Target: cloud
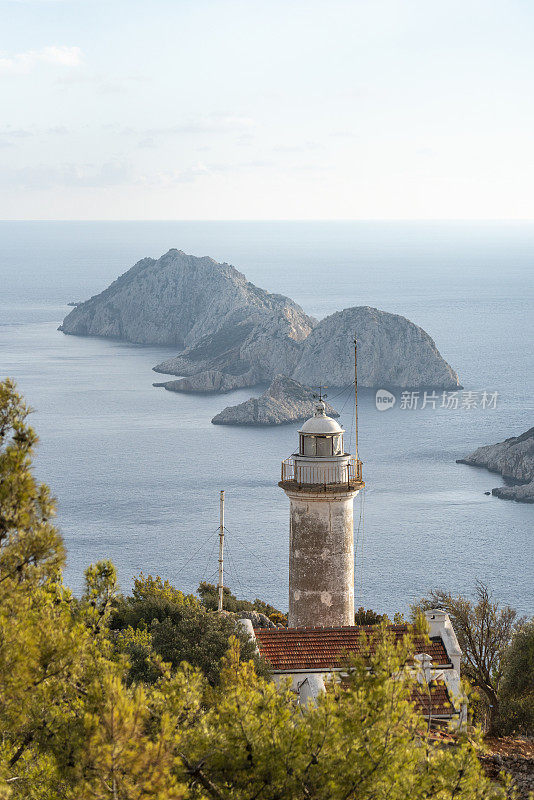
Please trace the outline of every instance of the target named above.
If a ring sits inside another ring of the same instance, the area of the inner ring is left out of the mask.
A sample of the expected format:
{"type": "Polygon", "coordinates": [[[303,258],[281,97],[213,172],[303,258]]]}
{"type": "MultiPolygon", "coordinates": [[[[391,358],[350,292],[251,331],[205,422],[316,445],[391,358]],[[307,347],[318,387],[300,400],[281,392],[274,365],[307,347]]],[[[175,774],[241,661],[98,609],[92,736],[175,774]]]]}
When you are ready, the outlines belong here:
{"type": "Polygon", "coordinates": [[[150,81],[149,77],[141,75],[129,75],[121,77],[110,78],[109,75],[84,71],[80,72],[72,72],[58,76],[55,83],[65,86],[76,86],[83,85],[94,86],[96,91],[102,94],[125,93],[136,88],[137,84],[150,81]]]}
{"type": "Polygon", "coordinates": [[[308,162],[295,163],[283,166],[271,159],[256,159],[230,163],[200,162],[182,169],[156,172],[137,177],[134,182],[148,186],[164,187],[182,183],[191,183],[201,178],[228,175],[236,175],[260,171],[286,174],[291,173],[307,175],[320,175],[331,171],[333,167],[326,163],[308,162]]]}
{"type": "Polygon", "coordinates": [[[138,135],[143,137],[142,141],[159,137],[190,134],[194,135],[226,132],[233,133],[247,134],[256,127],[255,121],[250,117],[234,115],[209,114],[193,118],[171,125],[153,128],[139,129],[131,127],[122,127],[117,131],[123,135],[138,135]]]}
{"type": "Polygon", "coordinates": [[[324,145],[313,141],[308,141],[296,144],[281,144],[273,147],[273,151],[279,153],[286,153],[291,154],[304,152],[312,150],[324,149],[324,145]]]}
{"type": "Polygon", "coordinates": [[[421,146],[415,151],[417,156],[427,157],[431,157],[436,156],[437,152],[434,148],[427,146],[421,146]]]}
{"type": "Polygon", "coordinates": [[[129,161],[116,159],[102,164],[87,163],[83,164],[66,163],[55,165],[37,165],[18,168],[6,167],[0,170],[0,180],[2,185],[17,188],[45,190],[61,187],[78,188],[107,188],[115,186],[132,185],[163,188],[181,183],[191,183],[199,178],[224,172],[227,168],[222,165],[213,164],[209,165],[199,162],[181,169],[140,174],[129,161]]]}
{"type": "Polygon", "coordinates": [[[128,184],[135,182],[135,177],[132,166],[126,162],[116,160],[99,165],[91,164],[73,164],[69,163],[51,166],[41,165],[30,166],[19,168],[6,168],[0,172],[0,176],[3,185],[20,188],[39,189],[47,189],[59,187],[73,187],[100,188],[128,184]]]}
{"type": "Polygon", "coordinates": [[[0,56],[0,74],[27,74],[40,64],[49,64],[57,66],[70,68],[79,66],[82,62],[82,52],[80,48],[75,46],[48,46],[37,50],[29,50],[25,52],[14,54],[10,56],[0,56]]]}
{"type": "Polygon", "coordinates": [[[337,130],[332,132],[331,136],[334,138],[347,139],[354,139],[359,138],[360,134],[355,131],[351,130],[337,130]]]}
{"type": "Polygon", "coordinates": [[[238,132],[247,131],[255,127],[255,123],[253,119],[244,116],[222,115],[212,114],[173,126],[170,132],[183,133],[191,133],[195,134],[202,133],[222,132],[226,131],[233,132],[238,132]]]}
{"type": "Polygon", "coordinates": [[[196,164],[179,170],[169,171],[162,171],[148,175],[141,176],[137,178],[136,182],[148,186],[167,187],[179,183],[190,183],[195,181],[199,178],[214,175],[225,171],[224,167],[220,165],[208,165],[202,162],[196,164]]]}
{"type": "Polygon", "coordinates": [[[53,136],[63,136],[69,133],[69,129],[61,125],[55,125],[55,126],[40,128],[36,126],[25,128],[17,128],[10,126],[6,126],[0,129],[0,147],[12,146],[21,141],[36,136],[53,136]]]}
{"type": "Polygon", "coordinates": [[[199,161],[176,169],[152,170],[142,173],[134,163],[118,158],[101,164],[89,163],[67,163],[52,165],[36,165],[17,168],[7,166],[0,170],[0,183],[6,187],[40,190],[56,189],[60,187],[88,189],[95,188],[104,189],[119,186],[140,186],[146,188],[166,189],[179,184],[190,184],[202,179],[261,171],[272,171],[286,175],[290,172],[305,175],[319,175],[333,169],[327,164],[302,162],[288,165],[282,167],[271,160],[253,160],[229,163],[199,161]]]}
{"type": "Polygon", "coordinates": [[[0,129],[0,146],[9,146],[20,140],[33,136],[33,132],[31,129],[7,127],[7,128],[0,129]]]}
{"type": "Polygon", "coordinates": [[[145,137],[139,141],[137,146],[140,148],[154,148],[156,147],[156,143],[153,137],[145,137]]]}

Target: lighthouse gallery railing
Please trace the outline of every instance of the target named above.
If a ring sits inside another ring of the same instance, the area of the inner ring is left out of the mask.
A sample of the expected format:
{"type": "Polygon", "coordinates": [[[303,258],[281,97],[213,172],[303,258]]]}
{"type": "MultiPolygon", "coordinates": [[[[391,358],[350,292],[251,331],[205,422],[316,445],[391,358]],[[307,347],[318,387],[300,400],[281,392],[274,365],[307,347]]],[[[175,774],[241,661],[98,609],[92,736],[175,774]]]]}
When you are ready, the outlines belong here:
{"type": "Polygon", "coordinates": [[[305,485],[324,485],[347,484],[362,482],[362,462],[352,457],[344,463],[310,465],[306,464],[300,464],[294,460],[293,455],[281,462],[281,482],[292,482],[305,485]]]}

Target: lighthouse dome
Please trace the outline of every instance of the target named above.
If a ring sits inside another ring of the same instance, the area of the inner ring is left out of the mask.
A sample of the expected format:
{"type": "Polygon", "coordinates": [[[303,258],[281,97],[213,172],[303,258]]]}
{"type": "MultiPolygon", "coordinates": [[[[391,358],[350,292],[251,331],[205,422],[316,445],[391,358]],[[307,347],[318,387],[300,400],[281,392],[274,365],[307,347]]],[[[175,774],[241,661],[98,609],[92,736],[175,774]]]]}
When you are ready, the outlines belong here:
{"type": "Polygon", "coordinates": [[[322,401],[317,404],[314,416],[310,418],[305,422],[300,430],[301,434],[323,435],[343,433],[343,430],[336,420],[326,415],[325,410],[325,405],[322,401]]]}

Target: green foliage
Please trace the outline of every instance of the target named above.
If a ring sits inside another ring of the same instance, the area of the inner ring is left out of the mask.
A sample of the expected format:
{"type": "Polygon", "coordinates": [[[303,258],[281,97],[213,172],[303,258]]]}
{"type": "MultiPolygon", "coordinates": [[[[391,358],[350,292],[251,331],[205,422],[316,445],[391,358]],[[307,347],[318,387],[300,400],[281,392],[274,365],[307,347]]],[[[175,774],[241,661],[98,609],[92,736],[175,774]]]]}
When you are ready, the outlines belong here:
{"type": "Polygon", "coordinates": [[[158,659],[177,667],[183,660],[201,669],[210,683],[215,684],[219,679],[221,659],[225,654],[230,636],[237,636],[242,642],[244,658],[254,658],[261,673],[266,673],[266,667],[257,656],[254,645],[238,625],[235,618],[227,614],[221,615],[209,610],[194,597],[186,596],[159,578],[154,579],[143,579],[140,592],[138,581],[131,597],[119,599],[111,617],[111,629],[119,631],[140,631],[151,640],[151,653],[147,651],[146,646],[139,647],[137,642],[129,641],[127,648],[131,664],[129,681],[142,677],[144,681],[155,680],[159,674],[158,659]]]}
{"type": "Polygon", "coordinates": [[[414,608],[412,620],[413,629],[415,633],[423,635],[428,635],[429,631],[429,624],[423,611],[421,608],[414,608]]]}
{"type": "MultiPolygon", "coordinates": [[[[198,588],[198,592],[202,605],[209,610],[218,610],[218,587],[213,584],[205,582],[201,582],[198,588]]],[[[234,612],[238,610],[237,606],[238,602],[236,597],[233,595],[228,587],[223,586],[223,609],[227,611],[234,612]]],[[[247,606],[246,610],[252,610],[252,604],[247,601],[243,601],[247,606]]]]}
{"type": "Polygon", "coordinates": [[[383,622],[388,620],[387,616],[376,612],[370,609],[365,609],[362,605],[355,613],[355,625],[359,625],[363,626],[368,625],[379,625],[383,622]]]}
{"type": "Polygon", "coordinates": [[[82,599],[81,607],[85,624],[91,629],[94,636],[107,627],[115,598],[117,593],[117,577],[116,570],[112,562],[108,560],[104,560],[89,566],[85,572],[85,589],[82,599]]]}
{"type": "MultiPolygon", "coordinates": [[[[118,597],[115,568],[104,560],[86,569],[84,594],[78,602],[62,584],[60,570],[64,556],[62,542],[50,519],[54,509],[47,488],[36,483],[30,470],[35,435],[25,422],[27,411],[11,383],[0,384],[0,800],[334,800],[474,800],[505,797],[503,791],[491,789],[476,757],[477,738],[445,748],[427,739],[426,728],[410,702],[411,679],[404,667],[411,643],[395,644],[381,627],[376,655],[366,662],[355,658],[347,663],[347,686],[333,683],[315,706],[298,707],[289,685],[278,686],[257,672],[263,666],[253,655],[253,644],[240,630],[232,616],[215,614],[198,601],[158,578],[139,576],[130,597],[118,597]]],[[[509,684],[525,689],[511,665],[509,684]]]]}
{"type": "Polygon", "coordinates": [[[288,624],[288,617],[287,615],[277,611],[275,611],[269,615],[270,621],[277,625],[281,625],[287,628],[288,624]]]}
{"type": "Polygon", "coordinates": [[[107,561],[87,569],[85,595],[79,603],[61,583],[61,569],[64,559],[63,542],[52,522],[54,507],[48,488],[35,482],[32,472],[32,456],[37,437],[27,423],[28,410],[10,380],[0,384],[0,728],[1,736],[0,773],[5,779],[0,795],[27,800],[46,800],[68,796],[73,780],[73,769],[84,741],[84,715],[93,685],[100,685],[106,675],[120,675],[124,667],[110,659],[111,649],[107,624],[116,583],[115,568],[107,561]]]}
{"type": "Polygon", "coordinates": [[[518,733],[530,736],[534,735],[534,618],[520,627],[514,634],[511,642],[503,656],[503,675],[499,692],[500,707],[499,728],[506,733],[518,733]]]}
{"type": "MultiPolygon", "coordinates": [[[[253,602],[245,600],[238,600],[226,585],[223,589],[223,609],[230,612],[249,612],[254,611],[261,613],[270,618],[272,614],[279,614],[282,619],[286,619],[287,625],[287,615],[285,615],[273,606],[257,598],[253,602]]],[[[217,610],[218,606],[218,587],[213,584],[202,582],[199,586],[198,591],[203,606],[210,610],[217,610]]]]}
{"type": "Polygon", "coordinates": [[[0,381],[0,572],[1,576],[0,589],[2,596],[9,594],[12,588],[24,581],[26,585],[36,586],[46,582],[59,573],[64,561],[64,550],[61,538],[51,522],[55,509],[48,487],[36,481],[31,471],[32,457],[37,440],[36,434],[26,421],[30,410],[16,391],[12,380],[0,381]]]}
{"type": "Polygon", "coordinates": [[[136,628],[148,624],[157,619],[163,621],[167,616],[184,612],[188,609],[200,608],[200,601],[193,595],[186,595],[171,585],[168,580],[163,581],[158,575],[155,579],[151,574],[145,578],[142,574],[134,579],[134,585],[131,596],[118,598],[114,608],[111,623],[112,628],[119,629],[129,626],[136,628]]]}
{"type": "Polygon", "coordinates": [[[114,640],[115,646],[118,652],[123,654],[128,658],[129,668],[127,679],[128,686],[132,683],[142,683],[151,684],[156,682],[161,677],[162,669],[159,659],[157,659],[153,646],[151,632],[146,628],[135,629],[129,626],[124,629],[116,632],[114,640]]]}
{"type": "Polygon", "coordinates": [[[130,689],[126,688],[119,677],[105,676],[102,691],[90,711],[86,711],[84,718],[84,732],[85,744],[81,751],[75,768],[76,782],[68,800],[94,799],[101,800],[181,800],[185,797],[185,787],[178,781],[174,768],[175,760],[173,730],[174,722],[166,712],[155,723],[151,712],[151,699],[140,685],[130,689]]]}
{"type": "MultiPolygon", "coordinates": [[[[370,663],[354,658],[347,665],[348,677],[346,685],[333,684],[328,692],[320,696],[316,707],[310,706],[304,711],[296,705],[288,684],[281,687],[257,677],[251,664],[243,662],[235,640],[224,662],[220,685],[213,691],[211,703],[199,718],[196,710],[182,728],[178,750],[192,796],[234,800],[249,800],[253,798],[292,800],[357,800],[421,800],[425,798],[468,800],[505,796],[499,789],[493,793],[481,770],[474,742],[459,738],[455,746],[446,749],[426,737],[426,729],[410,702],[411,678],[403,666],[410,648],[407,642],[396,645],[380,630],[381,640],[370,663]]],[[[184,705],[175,710],[171,701],[167,707],[178,714],[184,705]]]]}
{"type": "Polygon", "coordinates": [[[38,438],[26,421],[29,411],[9,380],[0,384],[0,723],[7,781],[11,780],[13,770],[17,768],[16,780],[7,784],[13,796],[32,797],[25,782],[25,775],[42,769],[48,773],[50,763],[55,764],[54,754],[62,749],[66,736],[66,726],[75,711],[78,698],[77,685],[89,660],[92,645],[84,626],[72,613],[72,595],[60,582],[60,569],[64,560],[63,543],[51,520],[55,510],[48,488],[36,482],[31,470],[33,450],[38,438]],[[30,755],[35,748],[38,755],[30,755]]]}
{"type": "MultiPolygon", "coordinates": [[[[365,609],[361,605],[355,613],[355,625],[362,626],[375,625],[379,625],[383,623],[392,624],[387,614],[381,614],[371,609],[365,609]]],[[[403,614],[399,612],[395,612],[393,619],[393,624],[398,625],[406,625],[407,623],[403,614]]]]}
{"type": "Polygon", "coordinates": [[[475,586],[475,602],[461,595],[455,597],[449,592],[434,590],[411,609],[415,616],[421,611],[442,607],[449,615],[462,652],[463,675],[480,691],[484,700],[481,717],[486,716],[488,720],[488,730],[495,732],[499,714],[499,688],[503,672],[503,657],[516,630],[525,621],[517,618],[517,612],[509,606],[500,607],[493,601],[487,586],[479,582],[475,586]]]}
{"type": "MultiPolygon", "coordinates": [[[[277,614],[286,620],[287,625],[287,616],[270,604],[265,602],[258,598],[256,598],[252,604],[252,610],[261,613],[270,618],[273,615],[277,614]]],[[[239,607],[237,611],[241,610],[239,607]]],[[[243,601],[237,601],[240,602],[245,602],[243,601]]]]}
{"type": "Polygon", "coordinates": [[[256,654],[254,644],[247,635],[239,630],[234,619],[207,612],[202,609],[194,609],[182,614],[167,618],[163,621],[154,623],[151,627],[152,640],[154,649],[165,661],[176,667],[183,661],[200,668],[210,683],[215,684],[219,679],[222,658],[226,652],[230,636],[238,636],[242,645],[242,655],[245,660],[254,659],[260,668],[260,661],[256,654]]]}
{"type": "Polygon", "coordinates": [[[186,595],[171,585],[167,579],[163,580],[159,575],[155,578],[151,575],[144,577],[142,572],[139,576],[134,578],[134,584],[132,592],[132,596],[135,601],[151,600],[159,598],[174,605],[184,605],[198,606],[199,600],[192,594],[186,595]]]}

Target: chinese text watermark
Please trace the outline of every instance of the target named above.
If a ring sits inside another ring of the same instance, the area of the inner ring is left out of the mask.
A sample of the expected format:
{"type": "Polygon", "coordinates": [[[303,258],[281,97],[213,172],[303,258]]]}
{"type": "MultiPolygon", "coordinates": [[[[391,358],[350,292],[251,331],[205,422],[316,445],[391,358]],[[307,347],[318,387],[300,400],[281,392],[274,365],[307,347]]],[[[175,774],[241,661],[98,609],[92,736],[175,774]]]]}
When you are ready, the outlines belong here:
{"type": "MultiPolygon", "coordinates": [[[[400,396],[399,409],[404,410],[413,410],[438,409],[471,411],[476,409],[489,410],[497,408],[498,393],[485,390],[478,391],[468,390],[464,391],[456,390],[454,391],[443,391],[438,393],[434,391],[401,391],[400,396]]],[[[397,400],[396,396],[387,390],[379,389],[376,393],[375,403],[378,410],[385,411],[393,408],[397,400]]]]}

